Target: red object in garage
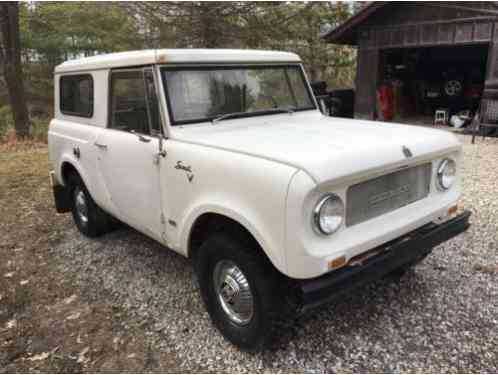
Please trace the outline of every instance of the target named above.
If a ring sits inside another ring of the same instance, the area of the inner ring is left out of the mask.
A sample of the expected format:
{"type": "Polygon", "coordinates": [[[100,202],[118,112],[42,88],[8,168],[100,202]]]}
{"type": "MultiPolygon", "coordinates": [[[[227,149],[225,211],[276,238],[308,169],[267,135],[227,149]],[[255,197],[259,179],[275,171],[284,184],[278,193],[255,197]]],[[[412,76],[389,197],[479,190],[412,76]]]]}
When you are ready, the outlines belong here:
{"type": "Polygon", "coordinates": [[[382,120],[387,121],[392,121],[394,114],[394,100],[393,89],[391,85],[384,83],[379,88],[377,93],[378,99],[382,120]]]}

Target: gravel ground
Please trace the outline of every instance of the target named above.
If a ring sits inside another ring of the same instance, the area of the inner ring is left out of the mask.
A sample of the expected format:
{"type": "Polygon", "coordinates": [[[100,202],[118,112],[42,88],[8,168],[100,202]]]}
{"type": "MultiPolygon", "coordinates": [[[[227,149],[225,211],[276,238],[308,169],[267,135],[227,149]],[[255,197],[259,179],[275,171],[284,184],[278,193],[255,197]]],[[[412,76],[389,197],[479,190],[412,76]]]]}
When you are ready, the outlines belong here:
{"type": "Polygon", "coordinates": [[[70,226],[68,239],[54,250],[62,259],[60,272],[73,272],[80,285],[90,289],[97,300],[104,290],[112,300],[140,319],[147,321],[159,338],[155,338],[154,345],[175,355],[183,371],[253,372],[498,372],[498,252],[497,248],[498,140],[479,140],[477,145],[470,145],[470,137],[461,138],[465,141],[464,195],[460,205],[473,211],[471,230],[466,233],[436,248],[431,256],[402,278],[399,283],[383,280],[367,287],[340,302],[300,319],[271,351],[254,355],[240,352],[224,340],[211,325],[196,289],[191,266],[187,260],[130,229],[122,229],[98,240],[89,240],[82,237],[70,226]]]}
{"type": "MultiPolygon", "coordinates": [[[[86,239],[77,232],[69,215],[53,215],[44,164],[26,174],[7,181],[11,189],[23,189],[29,176],[39,176],[31,180],[31,185],[46,184],[35,195],[10,205],[9,196],[0,196],[14,218],[5,224],[0,249],[5,256],[0,266],[0,338],[0,372],[160,371],[167,372],[498,372],[498,252],[497,248],[498,140],[489,139],[472,146],[469,138],[464,136],[464,194],[460,205],[473,211],[469,231],[435,249],[432,255],[397,282],[383,280],[362,289],[341,301],[296,321],[269,351],[257,354],[242,353],[223,339],[212,325],[200,300],[189,261],[131,229],[124,228],[96,240],[86,239]],[[15,217],[20,204],[27,212],[20,218],[28,224],[18,232],[15,217]]],[[[24,171],[26,167],[13,165],[11,170],[24,171]]],[[[38,159],[34,155],[30,160],[46,159],[43,153],[38,159]]],[[[13,190],[12,197],[22,194],[13,190]]]]}

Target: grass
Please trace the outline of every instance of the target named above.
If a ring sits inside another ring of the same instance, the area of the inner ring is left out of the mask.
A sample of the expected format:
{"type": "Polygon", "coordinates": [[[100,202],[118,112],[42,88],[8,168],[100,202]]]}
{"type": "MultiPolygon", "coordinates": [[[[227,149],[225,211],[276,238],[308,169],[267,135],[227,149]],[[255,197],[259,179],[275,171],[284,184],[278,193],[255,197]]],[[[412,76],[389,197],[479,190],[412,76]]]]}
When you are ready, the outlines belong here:
{"type": "Polygon", "coordinates": [[[46,145],[40,144],[36,142],[25,142],[13,144],[0,144],[0,200],[7,198],[11,198],[15,201],[19,198],[30,198],[36,194],[46,193],[48,189],[48,173],[49,169],[48,152],[46,145]]]}
{"type": "MultiPolygon", "coordinates": [[[[10,144],[10,145],[19,143],[15,134],[14,124],[11,111],[9,106],[2,106],[0,109],[0,144],[10,144]]],[[[23,140],[23,143],[47,143],[48,125],[49,127],[50,117],[46,116],[31,116],[31,124],[29,133],[29,137],[27,140],[23,140]]]]}

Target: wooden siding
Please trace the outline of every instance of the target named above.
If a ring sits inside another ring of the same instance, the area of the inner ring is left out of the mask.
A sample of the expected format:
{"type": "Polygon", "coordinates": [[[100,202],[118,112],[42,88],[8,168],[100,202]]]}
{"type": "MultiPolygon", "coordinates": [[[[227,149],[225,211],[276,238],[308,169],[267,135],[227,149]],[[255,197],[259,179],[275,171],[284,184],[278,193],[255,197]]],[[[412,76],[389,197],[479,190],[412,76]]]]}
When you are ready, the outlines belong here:
{"type": "Polygon", "coordinates": [[[359,48],[392,48],[415,47],[424,47],[442,45],[452,45],[490,42],[492,38],[492,32],[496,19],[484,18],[479,19],[476,18],[456,21],[442,21],[434,23],[423,23],[393,27],[383,27],[364,29],[360,31],[359,40],[359,48]]]}
{"type": "Polygon", "coordinates": [[[373,120],[376,108],[376,88],[378,76],[379,49],[375,49],[361,48],[358,53],[358,59],[356,81],[357,80],[355,98],[355,118],[372,119],[373,120]]]}
{"type": "Polygon", "coordinates": [[[490,17],[498,15],[498,5],[494,2],[485,2],[481,1],[469,2],[393,2],[384,6],[369,17],[358,26],[365,28],[393,26],[398,26],[422,23],[430,23],[458,19],[468,19],[478,17],[490,17]]]}

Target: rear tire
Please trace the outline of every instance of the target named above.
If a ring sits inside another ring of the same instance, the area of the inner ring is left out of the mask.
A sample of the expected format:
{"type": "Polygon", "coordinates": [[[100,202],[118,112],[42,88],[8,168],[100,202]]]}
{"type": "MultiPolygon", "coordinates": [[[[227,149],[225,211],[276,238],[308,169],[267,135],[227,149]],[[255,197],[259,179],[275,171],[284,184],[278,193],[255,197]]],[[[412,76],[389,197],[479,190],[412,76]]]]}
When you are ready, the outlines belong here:
{"type": "Polygon", "coordinates": [[[198,278],[202,298],[209,314],[214,324],[226,339],[243,350],[250,351],[256,351],[268,346],[271,342],[276,329],[282,322],[285,302],[285,285],[279,273],[275,270],[266,257],[253,247],[258,245],[221,233],[210,237],[202,244],[194,260],[194,266],[198,278]]]}
{"type": "Polygon", "coordinates": [[[79,175],[73,174],[68,179],[70,192],[72,200],[72,214],[75,223],[81,233],[88,237],[97,237],[110,231],[112,227],[112,218],[105,212],[97,206],[79,175]]]}

